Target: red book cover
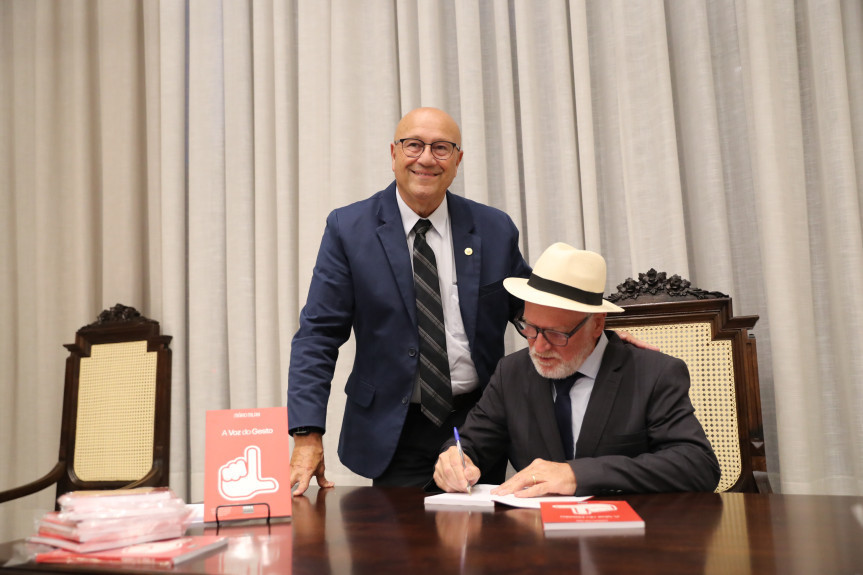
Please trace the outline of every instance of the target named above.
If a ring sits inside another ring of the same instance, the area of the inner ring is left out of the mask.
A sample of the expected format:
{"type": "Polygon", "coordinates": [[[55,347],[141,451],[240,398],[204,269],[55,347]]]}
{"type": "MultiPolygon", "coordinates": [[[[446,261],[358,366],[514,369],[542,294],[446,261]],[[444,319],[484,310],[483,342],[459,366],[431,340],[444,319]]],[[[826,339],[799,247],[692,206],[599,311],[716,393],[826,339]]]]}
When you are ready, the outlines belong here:
{"type": "Polygon", "coordinates": [[[632,508],[627,501],[581,501],[579,502],[541,502],[541,516],[545,530],[578,530],[583,531],[606,530],[625,530],[629,532],[644,531],[644,521],[632,508]]]}
{"type": "Polygon", "coordinates": [[[102,551],[87,553],[79,553],[60,549],[36,555],[36,563],[47,563],[81,565],[120,564],[145,566],[172,566],[226,546],[228,541],[226,537],[205,535],[183,537],[134,545],[102,551]]]}
{"type": "Polygon", "coordinates": [[[106,537],[84,542],[79,542],[41,531],[37,535],[26,538],[30,542],[43,544],[78,553],[87,553],[112,549],[154,541],[177,538],[182,536],[186,530],[186,524],[177,524],[172,526],[167,526],[157,530],[126,534],[122,532],[116,537],[110,538],[106,537]]]}
{"type": "Polygon", "coordinates": [[[271,517],[291,516],[291,500],[289,439],[286,407],[208,411],[206,415],[205,444],[205,457],[204,522],[213,522],[220,520],[267,518],[267,503],[271,517]]]}

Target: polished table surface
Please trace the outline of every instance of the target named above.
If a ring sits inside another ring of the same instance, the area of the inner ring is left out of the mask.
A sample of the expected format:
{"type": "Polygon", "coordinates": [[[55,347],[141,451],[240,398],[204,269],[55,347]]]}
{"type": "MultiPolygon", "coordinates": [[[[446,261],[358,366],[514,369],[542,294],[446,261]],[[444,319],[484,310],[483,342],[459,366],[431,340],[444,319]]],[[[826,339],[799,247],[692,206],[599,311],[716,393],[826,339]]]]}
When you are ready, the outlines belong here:
{"type": "MultiPolygon", "coordinates": [[[[275,520],[271,523],[223,524],[218,533],[230,536],[229,548],[177,566],[167,572],[200,573],[388,574],[461,573],[608,573],[669,574],[713,573],[750,574],[863,574],[863,497],[739,494],[664,494],[623,496],[645,520],[646,528],[640,535],[544,535],[538,510],[497,507],[494,511],[424,510],[422,490],[404,488],[338,487],[326,490],[311,489],[308,496],[294,498],[292,520],[275,520]]],[[[22,544],[8,543],[0,546],[0,573],[46,571],[68,572],[72,570],[25,563],[13,566],[8,561],[22,544]]],[[[215,533],[216,528],[197,526],[197,532],[215,533]]]]}

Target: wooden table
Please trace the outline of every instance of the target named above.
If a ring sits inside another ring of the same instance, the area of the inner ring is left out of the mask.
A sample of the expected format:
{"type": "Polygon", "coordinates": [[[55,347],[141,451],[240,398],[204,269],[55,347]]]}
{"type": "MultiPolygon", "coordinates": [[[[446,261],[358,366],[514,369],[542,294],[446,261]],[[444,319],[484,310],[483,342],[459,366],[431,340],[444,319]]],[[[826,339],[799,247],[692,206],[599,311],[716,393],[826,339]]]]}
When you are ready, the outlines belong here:
{"type": "MultiPolygon", "coordinates": [[[[545,537],[538,510],[498,507],[493,511],[425,511],[422,491],[405,488],[339,487],[328,490],[311,490],[309,496],[293,499],[293,519],[270,524],[224,525],[219,532],[232,537],[228,550],[177,566],[176,572],[197,573],[398,574],[417,575],[428,573],[588,573],[689,574],[693,573],[770,574],[863,574],[863,497],[733,494],[669,494],[624,496],[647,523],[643,535],[573,535],[545,537]]],[[[0,574],[45,571],[44,567],[28,563],[0,570],[0,574]]],[[[0,564],[5,564],[14,548],[12,543],[0,546],[0,564]]],[[[215,532],[215,528],[197,527],[197,531],[215,532]]]]}

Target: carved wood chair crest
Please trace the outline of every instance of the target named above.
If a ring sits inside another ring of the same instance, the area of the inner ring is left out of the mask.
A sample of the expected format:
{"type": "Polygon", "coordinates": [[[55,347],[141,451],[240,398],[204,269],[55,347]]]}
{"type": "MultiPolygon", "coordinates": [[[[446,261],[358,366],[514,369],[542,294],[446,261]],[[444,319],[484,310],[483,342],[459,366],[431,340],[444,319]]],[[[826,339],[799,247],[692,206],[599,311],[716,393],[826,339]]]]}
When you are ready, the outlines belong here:
{"type": "Polygon", "coordinates": [[[133,307],[117,303],[114,306],[99,313],[96,321],[84,327],[89,327],[118,322],[138,321],[143,322],[159,323],[144,316],[137,310],[133,307]]]}
{"type": "Polygon", "coordinates": [[[622,283],[617,285],[617,292],[610,295],[607,299],[612,302],[624,305],[627,300],[635,300],[641,298],[645,301],[655,301],[666,300],[670,297],[682,299],[700,299],[727,298],[727,295],[717,291],[706,291],[693,286],[690,281],[676,274],[668,278],[666,272],[659,272],[652,268],[645,273],[638,273],[638,280],[629,277],[622,283]]]}

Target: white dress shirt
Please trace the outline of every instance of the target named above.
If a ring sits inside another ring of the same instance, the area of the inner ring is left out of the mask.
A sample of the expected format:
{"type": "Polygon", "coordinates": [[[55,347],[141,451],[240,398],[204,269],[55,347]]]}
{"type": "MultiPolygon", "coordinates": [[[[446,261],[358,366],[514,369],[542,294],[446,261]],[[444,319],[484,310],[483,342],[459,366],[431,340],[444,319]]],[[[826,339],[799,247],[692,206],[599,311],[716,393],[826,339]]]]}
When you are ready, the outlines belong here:
{"type": "MultiPolygon", "coordinates": [[[[570,390],[570,395],[572,410],[573,445],[576,446],[587,407],[608,341],[607,337],[603,331],[594,349],[578,369],[580,375],[570,390]]],[[[552,386],[553,399],[556,399],[556,387],[552,386]]]]}
{"type": "MultiPolygon", "coordinates": [[[[426,234],[426,239],[435,256],[439,279],[445,326],[447,350],[453,394],[454,396],[469,392],[479,387],[478,376],[470,354],[469,344],[462,320],[459,303],[458,286],[447,201],[445,196],[443,202],[427,219],[431,222],[432,226],[426,234]]],[[[398,191],[396,195],[412,263],[413,245],[415,234],[412,229],[421,218],[404,202],[398,191]]],[[[420,393],[417,373],[411,402],[420,402],[420,393]]]]}

